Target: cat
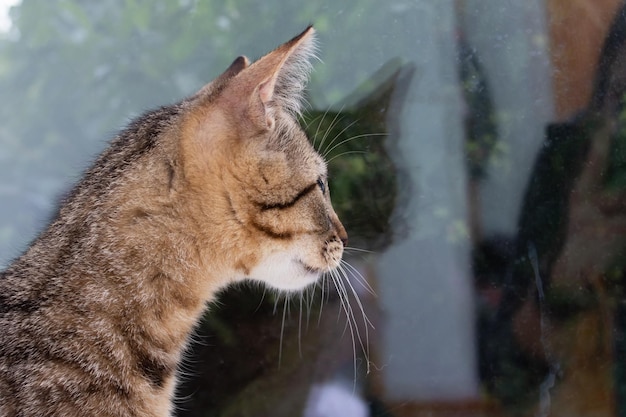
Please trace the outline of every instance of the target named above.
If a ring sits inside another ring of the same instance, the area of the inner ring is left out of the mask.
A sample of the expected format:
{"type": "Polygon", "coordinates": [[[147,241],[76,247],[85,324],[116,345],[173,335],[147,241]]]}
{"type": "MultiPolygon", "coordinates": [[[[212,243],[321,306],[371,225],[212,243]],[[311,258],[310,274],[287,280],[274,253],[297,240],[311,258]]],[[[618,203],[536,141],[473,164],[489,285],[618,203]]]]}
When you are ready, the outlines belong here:
{"type": "Polygon", "coordinates": [[[62,203],[51,225],[0,276],[0,416],[171,416],[178,364],[189,337],[206,306],[220,289],[238,281],[257,280],[279,291],[292,292],[303,289],[339,266],[348,236],[331,205],[325,160],[315,151],[297,121],[316,43],[314,28],[310,28],[253,63],[239,56],[224,73],[193,95],[176,104],[154,110],[136,119],[112,141],[62,203]]]}

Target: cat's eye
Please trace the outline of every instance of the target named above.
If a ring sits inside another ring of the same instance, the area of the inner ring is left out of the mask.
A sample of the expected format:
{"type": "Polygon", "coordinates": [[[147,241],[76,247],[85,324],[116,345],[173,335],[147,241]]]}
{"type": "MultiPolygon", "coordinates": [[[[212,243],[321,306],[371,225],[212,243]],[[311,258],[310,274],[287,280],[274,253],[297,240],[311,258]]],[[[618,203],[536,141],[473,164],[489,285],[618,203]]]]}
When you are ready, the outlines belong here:
{"type": "Polygon", "coordinates": [[[322,178],[321,177],[317,179],[317,184],[320,188],[323,194],[325,194],[326,188],[325,184],[322,178]]]}

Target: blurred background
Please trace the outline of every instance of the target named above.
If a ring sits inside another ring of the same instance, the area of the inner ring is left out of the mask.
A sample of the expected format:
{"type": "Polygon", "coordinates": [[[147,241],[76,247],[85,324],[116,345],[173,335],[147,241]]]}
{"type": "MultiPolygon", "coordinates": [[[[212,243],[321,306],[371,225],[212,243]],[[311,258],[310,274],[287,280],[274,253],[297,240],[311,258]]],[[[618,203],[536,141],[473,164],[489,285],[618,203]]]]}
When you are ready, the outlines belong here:
{"type": "Polygon", "coordinates": [[[242,54],[254,59],[313,24],[319,33],[320,53],[309,87],[309,108],[302,121],[316,147],[328,158],[334,204],[351,237],[342,288],[327,282],[300,298],[276,297],[245,285],[227,290],[206,315],[191,346],[177,402],[178,416],[402,417],[427,416],[626,416],[626,95],[626,6],[620,0],[353,0],[349,1],[225,0],[113,0],[105,2],[78,0],[0,0],[0,266],[7,266],[45,226],[58,201],[120,128],[143,111],[190,96],[242,54]]]}

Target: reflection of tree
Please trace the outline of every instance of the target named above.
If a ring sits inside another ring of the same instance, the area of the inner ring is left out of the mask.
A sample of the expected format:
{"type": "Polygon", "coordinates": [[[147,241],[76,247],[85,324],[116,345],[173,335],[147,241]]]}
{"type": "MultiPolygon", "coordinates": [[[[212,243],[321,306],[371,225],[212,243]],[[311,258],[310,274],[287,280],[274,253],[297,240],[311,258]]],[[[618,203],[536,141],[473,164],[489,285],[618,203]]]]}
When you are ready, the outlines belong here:
{"type": "Polygon", "coordinates": [[[482,240],[482,226],[480,218],[481,206],[479,187],[479,183],[485,178],[489,164],[498,154],[497,150],[503,146],[499,139],[496,122],[496,115],[486,74],[476,51],[469,43],[462,33],[458,40],[458,54],[459,76],[465,107],[464,123],[465,137],[465,160],[468,177],[468,192],[469,222],[470,236],[474,242],[482,240]]]}
{"type": "Polygon", "coordinates": [[[476,51],[471,47],[464,36],[460,36],[458,41],[459,59],[459,75],[461,83],[461,88],[466,107],[465,124],[466,141],[465,148],[467,168],[471,179],[477,181],[485,176],[490,159],[494,157],[494,151],[498,145],[498,136],[495,111],[487,78],[476,51]]]}
{"type": "MultiPolygon", "coordinates": [[[[626,145],[624,95],[626,91],[626,15],[624,8],[618,15],[607,39],[601,55],[594,94],[588,108],[572,122],[550,126],[527,188],[519,223],[516,254],[497,315],[493,322],[491,340],[487,347],[488,356],[492,363],[486,378],[492,391],[509,405],[535,403],[539,400],[538,388],[547,375],[551,374],[558,380],[550,392],[553,407],[551,415],[612,415],[616,390],[613,378],[613,318],[623,298],[624,251],[626,247],[626,183],[624,149],[626,145]],[[538,296],[545,292],[545,299],[538,296]]],[[[621,390],[624,365],[617,361],[617,390],[621,390]]]]}

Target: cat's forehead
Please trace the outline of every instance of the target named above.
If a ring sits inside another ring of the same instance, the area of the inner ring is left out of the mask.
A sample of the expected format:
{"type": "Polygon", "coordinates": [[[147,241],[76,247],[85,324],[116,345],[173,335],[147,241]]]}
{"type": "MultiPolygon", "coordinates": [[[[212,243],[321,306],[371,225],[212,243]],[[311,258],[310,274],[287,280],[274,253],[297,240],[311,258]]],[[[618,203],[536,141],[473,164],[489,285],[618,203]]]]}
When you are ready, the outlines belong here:
{"type": "Polygon", "coordinates": [[[301,168],[314,171],[319,175],[325,176],[327,172],[327,167],[324,158],[317,152],[306,134],[295,120],[284,120],[277,126],[277,130],[269,142],[269,147],[276,151],[285,152],[290,160],[296,164],[301,165],[301,168]]]}
{"type": "Polygon", "coordinates": [[[306,143],[296,149],[293,148],[286,151],[288,160],[290,160],[290,164],[295,171],[300,174],[299,176],[304,176],[307,181],[316,179],[319,177],[327,177],[327,166],[325,160],[314,149],[307,141],[306,143]]]}
{"type": "Polygon", "coordinates": [[[315,153],[315,160],[318,169],[320,173],[321,176],[322,174],[325,178],[327,175],[327,164],[323,157],[316,152],[315,153]]]}
{"type": "Polygon", "coordinates": [[[316,175],[325,177],[327,174],[327,166],[326,162],[322,156],[315,150],[313,146],[303,133],[304,141],[300,143],[302,143],[302,147],[301,151],[303,155],[303,159],[306,161],[306,165],[310,167],[314,171],[316,175]]]}

